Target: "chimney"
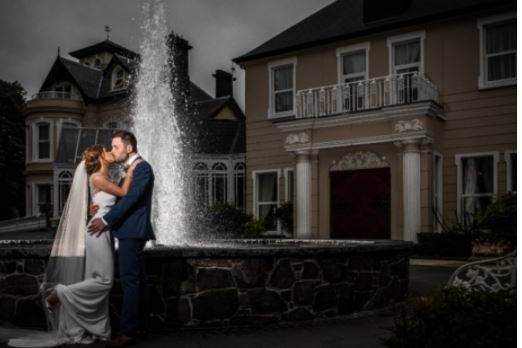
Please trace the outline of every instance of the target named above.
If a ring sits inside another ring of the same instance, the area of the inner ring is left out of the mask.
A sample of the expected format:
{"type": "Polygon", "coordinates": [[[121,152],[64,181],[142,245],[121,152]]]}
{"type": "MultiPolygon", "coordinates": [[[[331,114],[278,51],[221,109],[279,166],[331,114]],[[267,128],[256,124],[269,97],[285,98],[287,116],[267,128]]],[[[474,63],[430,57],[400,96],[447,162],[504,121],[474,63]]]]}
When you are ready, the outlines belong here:
{"type": "Polygon", "coordinates": [[[188,41],[177,35],[172,32],[168,36],[168,46],[173,56],[172,58],[174,66],[175,67],[177,76],[183,79],[184,78],[188,79],[189,75],[188,74],[188,51],[193,47],[189,45],[188,41]]]}
{"type": "Polygon", "coordinates": [[[215,94],[216,98],[227,96],[233,96],[233,80],[232,74],[222,70],[216,70],[215,74],[211,75],[216,79],[215,90],[215,94]]]}

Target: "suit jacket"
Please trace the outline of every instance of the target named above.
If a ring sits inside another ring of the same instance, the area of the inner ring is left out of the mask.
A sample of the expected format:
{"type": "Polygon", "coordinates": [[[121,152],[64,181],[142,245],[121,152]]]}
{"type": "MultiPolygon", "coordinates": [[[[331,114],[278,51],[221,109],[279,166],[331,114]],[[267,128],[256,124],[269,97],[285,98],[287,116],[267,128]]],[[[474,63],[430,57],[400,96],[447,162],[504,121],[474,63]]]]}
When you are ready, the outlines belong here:
{"type": "Polygon", "coordinates": [[[132,181],[126,196],[119,198],[116,203],[111,209],[103,218],[107,223],[114,237],[121,239],[139,239],[144,240],[155,239],[151,221],[151,211],[152,197],[154,182],[154,175],[152,168],[148,162],[144,161],[135,168],[132,181]]]}

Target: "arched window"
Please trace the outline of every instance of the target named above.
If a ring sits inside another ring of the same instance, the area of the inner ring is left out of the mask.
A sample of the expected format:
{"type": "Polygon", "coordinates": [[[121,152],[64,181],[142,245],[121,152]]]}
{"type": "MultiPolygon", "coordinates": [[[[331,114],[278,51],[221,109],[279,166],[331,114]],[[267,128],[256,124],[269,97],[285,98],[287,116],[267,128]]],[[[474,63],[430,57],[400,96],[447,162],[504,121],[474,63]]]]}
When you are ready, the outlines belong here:
{"type": "Polygon", "coordinates": [[[125,71],[119,66],[115,68],[114,69],[112,73],[112,90],[116,90],[125,88],[125,71]]]}
{"type": "Polygon", "coordinates": [[[209,176],[208,167],[205,163],[199,162],[194,165],[193,170],[195,174],[195,189],[194,189],[196,197],[197,202],[206,206],[209,204],[209,176]]]}
{"type": "Polygon", "coordinates": [[[235,204],[236,208],[244,210],[245,206],[245,166],[243,162],[240,162],[235,165],[234,170],[234,174],[235,196],[235,204]]]}
{"type": "Polygon", "coordinates": [[[211,193],[212,200],[212,204],[221,203],[227,203],[227,168],[225,164],[219,162],[214,164],[212,168],[212,195],[211,193]]]}
{"type": "Polygon", "coordinates": [[[72,173],[69,171],[62,171],[58,176],[58,196],[59,212],[61,213],[65,205],[70,189],[73,177],[72,173]]]}

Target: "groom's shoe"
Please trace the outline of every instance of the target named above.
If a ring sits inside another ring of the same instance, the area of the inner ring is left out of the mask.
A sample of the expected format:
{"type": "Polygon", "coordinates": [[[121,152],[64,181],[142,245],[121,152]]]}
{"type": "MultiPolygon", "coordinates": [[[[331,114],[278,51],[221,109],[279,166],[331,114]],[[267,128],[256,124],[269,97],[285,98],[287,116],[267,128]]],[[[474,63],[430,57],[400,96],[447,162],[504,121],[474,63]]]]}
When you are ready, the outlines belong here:
{"type": "Polygon", "coordinates": [[[105,345],[108,347],[126,347],[135,344],[136,342],[135,338],[124,335],[119,335],[121,336],[117,336],[110,341],[105,345]]]}

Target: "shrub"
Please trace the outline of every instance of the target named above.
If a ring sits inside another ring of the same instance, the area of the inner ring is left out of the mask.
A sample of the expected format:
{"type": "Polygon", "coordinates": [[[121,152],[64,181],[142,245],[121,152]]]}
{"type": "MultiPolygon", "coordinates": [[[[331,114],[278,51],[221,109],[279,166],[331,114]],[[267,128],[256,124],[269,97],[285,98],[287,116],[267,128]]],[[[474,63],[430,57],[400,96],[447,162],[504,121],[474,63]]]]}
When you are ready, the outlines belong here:
{"type": "Polygon", "coordinates": [[[282,228],[286,231],[291,233],[293,230],[293,204],[290,202],[286,202],[280,205],[280,207],[276,208],[275,215],[277,219],[281,222],[282,228]]]}
{"type": "Polygon", "coordinates": [[[420,347],[433,348],[443,347],[447,348],[482,347],[486,348],[503,347],[516,347],[516,293],[508,291],[490,292],[481,291],[469,292],[463,289],[455,288],[449,288],[434,292],[428,296],[411,299],[402,306],[392,329],[392,336],[382,341],[387,347],[416,348],[420,347]]]}

